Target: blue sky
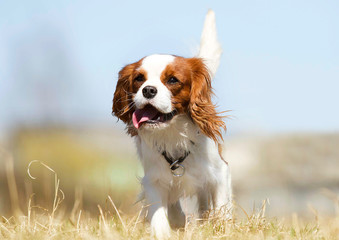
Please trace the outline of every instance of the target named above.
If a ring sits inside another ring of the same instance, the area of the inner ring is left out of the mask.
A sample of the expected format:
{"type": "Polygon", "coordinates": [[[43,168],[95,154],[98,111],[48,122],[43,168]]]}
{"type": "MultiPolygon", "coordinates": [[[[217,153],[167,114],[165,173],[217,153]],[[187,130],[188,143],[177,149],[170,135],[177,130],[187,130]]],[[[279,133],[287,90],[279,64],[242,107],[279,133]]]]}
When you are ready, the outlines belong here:
{"type": "Polygon", "coordinates": [[[250,131],[267,133],[309,131],[318,132],[322,131],[331,132],[339,130],[339,113],[337,106],[339,102],[339,2],[334,0],[314,1],[301,0],[297,1],[199,1],[187,1],[95,1],[7,1],[0,4],[0,130],[17,124],[46,122],[50,121],[70,123],[111,124],[113,127],[116,121],[110,115],[112,97],[117,79],[117,72],[126,64],[153,53],[167,53],[191,57],[199,43],[201,30],[206,12],[210,8],[216,12],[218,34],[224,51],[219,70],[213,83],[215,89],[217,102],[220,110],[231,110],[232,119],[227,122],[230,134],[250,131]]]}

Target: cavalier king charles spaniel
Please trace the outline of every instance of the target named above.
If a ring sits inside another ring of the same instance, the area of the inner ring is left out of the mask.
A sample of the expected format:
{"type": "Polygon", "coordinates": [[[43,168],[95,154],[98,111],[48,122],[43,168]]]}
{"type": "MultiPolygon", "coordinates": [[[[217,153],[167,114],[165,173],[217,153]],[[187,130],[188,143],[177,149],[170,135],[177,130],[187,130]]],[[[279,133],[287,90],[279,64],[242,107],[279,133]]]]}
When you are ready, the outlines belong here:
{"type": "Polygon", "coordinates": [[[119,73],[119,77],[113,99],[113,114],[125,123],[128,132],[135,140],[138,154],[144,169],[144,176],[141,181],[143,188],[142,196],[147,207],[147,217],[150,222],[152,231],[156,237],[161,239],[170,237],[170,226],[184,226],[188,216],[201,217],[204,212],[223,212],[225,217],[229,218],[231,209],[231,181],[228,163],[222,158],[222,130],[226,128],[223,118],[217,111],[211,99],[212,95],[211,79],[216,72],[222,50],[217,38],[214,12],[210,10],[207,14],[202,35],[198,57],[186,58],[174,55],[150,55],[124,67],[119,73]]]}

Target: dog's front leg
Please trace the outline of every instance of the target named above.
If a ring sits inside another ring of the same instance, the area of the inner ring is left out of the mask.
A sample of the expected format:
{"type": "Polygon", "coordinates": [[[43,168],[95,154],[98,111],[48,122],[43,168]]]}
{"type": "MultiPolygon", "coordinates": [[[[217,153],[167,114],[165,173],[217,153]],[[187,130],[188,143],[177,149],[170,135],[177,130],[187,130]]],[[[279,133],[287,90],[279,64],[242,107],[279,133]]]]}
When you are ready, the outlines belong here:
{"type": "Polygon", "coordinates": [[[232,197],[231,180],[230,173],[228,165],[224,164],[222,164],[219,169],[219,172],[217,173],[219,181],[216,183],[212,189],[212,195],[213,205],[214,209],[218,212],[218,214],[224,216],[222,217],[231,218],[232,216],[232,197]]]}
{"type": "Polygon", "coordinates": [[[145,194],[145,198],[148,209],[147,217],[150,222],[152,230],[152,234],[153,234],[159,239],[166,239],[170,237],[170,232],[171,230],[168,219],[167,212],[168,211],[167,206],[168,193],[160,190],[156,183],[151,183],[144,179],[143,183],[145,194]]]}

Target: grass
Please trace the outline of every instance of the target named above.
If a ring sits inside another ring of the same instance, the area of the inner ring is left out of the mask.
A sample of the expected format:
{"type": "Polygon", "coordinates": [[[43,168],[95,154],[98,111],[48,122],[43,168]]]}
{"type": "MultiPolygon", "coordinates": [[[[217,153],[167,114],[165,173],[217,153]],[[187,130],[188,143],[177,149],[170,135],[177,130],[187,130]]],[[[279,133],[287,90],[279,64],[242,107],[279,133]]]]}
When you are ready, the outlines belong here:
{"type": "MultiPolygon", "coordinates": [[[[26,210],[27,214],[22,213],[19,208],[15,212],[14,216],[7,218],[3,216],[0,222],[0,238],[3,239],[152,239],[148,223],[143,220],[141,208],[138,214],[131,215],[125,214],[118,210],[110,195],[107,198],[104,206],[97,205],[98,208],[96,217],[81,209],[78,204],[81,199],[76,199],[72,210],[69,214],[62,207],[62,203],[65,197],[64,193],[60,188],[60,180],[56,172],[44,163],[36,161],[32,161],[29,165],[27,171],[32,180],[36,178],[31,175],[30,169],[33,164],[40,164],[54,174],[54,196],[50,209],[35,205],[32,205],[34,195],[31,195],[28,201],[26,210]]],[[[232,220],[226,220],[216,216],[211,216],[206,219],[201,219],[187,224],[186,228],[173,230],[171,239],[284,239],[339,239],[339,216],[328,218],[322,217],[314,210],[314,220],[310,221],[304,221],[298,218],[297,214],[292,215],[291,219],[270,219],[265,217],[265,211],[268,206],[267,201],[264,201],[261,208],[256,212],[249,214],[240,207],[235,205],[235,209],[243,211],[244,218],[239,218],[240,214],[234,216],[232,220]]],[[[17,195],[14,191],[17,189],[14,182],[10,180],[8,185],[12,190],[12,195],[17,195]]],[[[8,177],[11,178],[13,170],[9,164],[8,171],[8,177]]]]}
{"type": "MultiPolygon", "coordinates": [[[[123,146],[117,144],[126,144],[125,142],[121,143],[120,137],[113,134],[109,135],[111,139],[107,140],[98,139],[90,133],[86,132],[74,133],[66,129],[35,129],[31,130],[22,130],[12,136],[9,146],[6,150],[13,160],[14,165],[13,168],[19,199],[18,203],[23,209],[30,195],[34,192],[34,198],[31,200],[36,204],[45,206],[53,200],[53,193],[54,177],[53,173],[37,163],[33,163],[30,170],[32,176],[36,177],[36,180],[31,180],[27,174],[27,167],[32,160],[39,160],[52,167],[57,172],[60,179],[60,187],[64,192],[66,197],[63,202],[63,206],[71,210],[77,194],[81,196],[81,203],[82,207],[91,212],[97,212],[96,204],[103,204],[107,195],[111,195],[113,199],[124,212],[130,211],[136,195],[140,188],[137,177],[141,175],[142,171],[139,163],[134,155],[123,146]],[[128,200],[125,196],[129,196],[128,200]]],[[[5,171],[5,163],[0,150],[0,196],[7,196],[0,199],[0,213],[8,216],[11,212],[7,206],[12,203],[8,200],[8,195],[7,179],[5,171]]]]}
{"type": "MultiPolygon", "coordinates": [[[[0,164],[5,163],[0,169],[0,239],[152,239],[149,225],[143,218],[141,205],[133,205],[134,197],[139,188],[135,173],[141,170],[130,150],[123,150],[125,146],[133,146],[120,136],[113,137],[109,133],[109,142],[97,137],[94,141],[87,141],[86,135],[72,134],[66,131],[33,131],[20,132],[13,141],[12,156],[0,148],[0,164]],[[102,186],[108,178],[109,184],[102,186]],[[101,148],[108,142],[106,149],[101,148]],[[77,188],[79,184],[83,190],[77,188]],[[37,159],[44,161],[31,161],[37,159]]],[[[313,218],[305,218],[293,213],[284,217],[266,217],[267,211],[278,206],[264,201],[261,207],[250,212],[235,204],[233,220],[226,220],[216,216],[188,223],[185,229],[176,229],[172,231],[172,239],[335,239],[339,239],[339,197],[335,192],[327,191],[327,197],[332,200],[336,213],[328,216],[309,206],[313,218]]],[[[252,176],[254,180],[269,173],[281,178],[287,175],[293,186],[300,182],[298,169],[305,169],[304,161],[315,158],[307,166],[316,166],[321,169],[317,164],[325,165],[325,171],[319,171],[326,175],[325,182],[337,183],[336,167],[332,163],[338,159],[339,153],[333,142],[336,139],[326,137],[318,143],[302,138],[280,140],[267,145],[261,159],[266,167],[273,166],[266,171],[252,176]],[[296,162],[303,168],[293,168],[293,173],[283,166],[295,166],[296,162]],[[311,157],[304,155],[312,149],[311,157]]],[[[246,180],[242,183],[257,191],[259,191],[246,180]]],[[[305,178],[305,182],[315,184],[314,179],[305,178]]],[[[253,195],[249,194],[249,201],[253,202],[253,195]]],[[[283,186],[273,185],[280,190],[283,186]]],[[[264,180],[260,185],[270,181],[264,180]]]]}
{"type": "MultiPolygon", "coordinates": [[[[104,210],[98,205],[98,217],[94,218],[86,215],[86,213],[80,210],[77,215],[77,218],[73,219],[55,215],[53,213],[37,214],[31,209],[28,215],[23,215],[7,219],[3,218],[0,224],[0,235],[1,239],[148,239],[152,238],[149,230],[149,226],[141,219],[140,215],[130,216],[122,215],[120,218],[115,209],[112,202],[108,201],[112,204],[104,210]]],[[[185,229],[173,230],[171,239],[338,239],[339,235],[339,217],[329,219],[317,217],[319,219],[309,222],[303,222],[294,214],[291,221],[287,221],[280,219],[268,219],[261,213],[255,213],[247,219],[227,221],[217,218],[213,218],[195,223],[189,224],[185,229]]]]}

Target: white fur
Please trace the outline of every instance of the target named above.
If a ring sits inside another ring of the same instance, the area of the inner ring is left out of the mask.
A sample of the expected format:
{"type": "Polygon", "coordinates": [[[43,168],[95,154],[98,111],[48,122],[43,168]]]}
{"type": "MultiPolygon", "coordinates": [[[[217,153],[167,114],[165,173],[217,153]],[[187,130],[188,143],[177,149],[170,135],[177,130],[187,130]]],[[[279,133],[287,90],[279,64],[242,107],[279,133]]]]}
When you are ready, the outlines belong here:
{"type": "MultiPolygon", "coordinates": [[[[138,134],[135,139],[139,157],[144,169],[144,176],[142,180],[144,198],[148,207],[147,217],[150,221],[152,230],[156,237],[161,239],[170,237],[170,219],[171,225],[182,226],[185,222],[185,215],[199,216],[206,210],[224,210],[225,216],[229,217],[229,212],[231,208],[231,183],[229,167],[219,154],[217,144],[211,139],[204,135],[186,114],[176,115],[171,121],[159,127],[148,127],[144,125],[138,129],[138,134]],[[173,176],[168,163],[161,154],[165,150],[174,160],[182,156],[186,151],[191,152],[182,163],[186,171],[182,177],[173,176]]],[[[161,111],[167,113],[172,111],[171,93],[160,80],[161,72],[174,60],[175,56],[165,55],[151,55],[143,60],[141,68],[147,72],[147,78],[133,99],[137,108],[142,108],[147,104],[151,104],[161,111]],[[155,86],[159,92],[153,99],[147,99],[141,94],[144,86],[155,86]]],[[[214,75],[218,67],[221,50],[216,34],[214,13],[210,10],[207,15],[201,41],[199,57],[204,58],[212,76],[214,75]]]]}
{"type": "Polygon", "coordinates": [[[192,214],[200,217],[204,210],[212,209],[219,210],[224,207],[226,217],[229,217],[229,212],[231,208],[231,182],[229,168],[219,155],[217,146],[213,140],[200,133],[199,128],[185,115],[178,115],[169,123],[167,127],[155,130],[147,128],[139,129],[136,141],[139,156],[143,166],[145,175],[142,181],[146,203],[149,207],[147,216],[151,223],[152,230],[158,238],[167,238],[170,227],[168,217],[172,216],[172,225],[184,222],[182,211],[187,215],[192,214]],[[182,177],[177,177],[173,176],[168,163],[161,154],[164,150],[174,158],[179,158],[186,151],[190,151],[189,155],[182,163],[186,170],[182,177]],[[189,198],[196,197],[198,206],[189,205],[195,202],[189,198]]]}
{"type": "Polygon", "coordinates": [[[222,51],[221,45],[218,40],[216,27],[215,14],[212,10],[209,10],[207,14],[205,19],[204,26],[201,37],[200,48],[199,52],[198,57],[203,58],[206,65],[210,72],[211,77],[213,78],[218,68],[222,51]]]}
{"type": "Polygon", "coordinates": [[[142,64],[140,68],[147,72],[147,79],[142,85],[139,89],[134,98],[134,101],[137,108],[143,108],[146,104],[150,104],[157,108],[160,111],[164,113],[168,113],[172,111],[171,97],[171,93],[166,86],[162,83],[160,78],[161,74],[168,64],[174,61],[175,56],[169,55],[164,55],[154,54],[156,55],[151,55],[142,60],[142,64]],[[147,86],[152,86],[157,89],[157,93],[154,98],[150,99],[145,98],[142,93],[142,89],[147,86]]]}

